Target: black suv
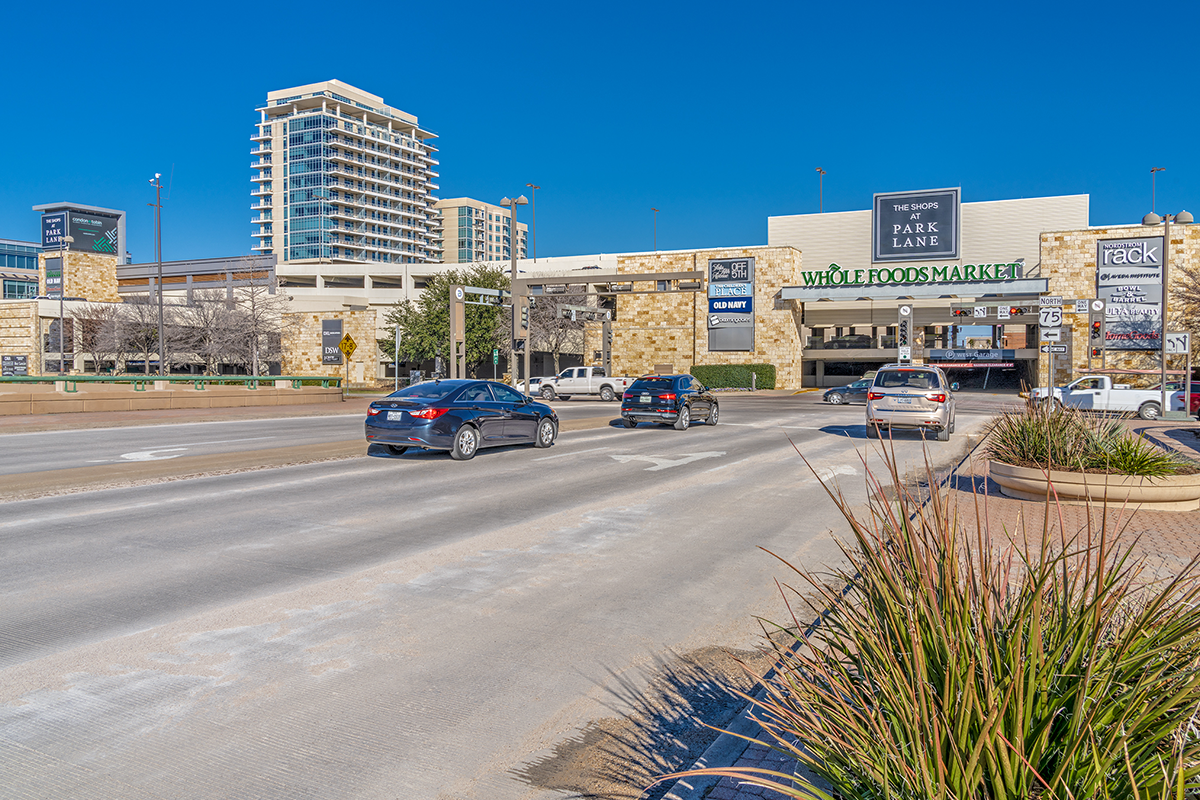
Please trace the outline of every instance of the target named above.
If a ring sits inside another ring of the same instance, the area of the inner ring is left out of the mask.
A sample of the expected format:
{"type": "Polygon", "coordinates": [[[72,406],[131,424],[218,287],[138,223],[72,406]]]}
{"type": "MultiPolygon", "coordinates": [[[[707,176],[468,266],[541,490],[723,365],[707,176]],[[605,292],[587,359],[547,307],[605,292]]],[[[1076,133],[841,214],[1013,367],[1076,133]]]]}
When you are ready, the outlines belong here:
{"type": "Polygon", "coordinates": [[[634,428],[640,422],[655,422],[661,424],[673,424],[677,430],[686,430],[694,420],[716,425],[718,421],[718,404],[709,389],[690,375],[649,375],[637,379],[623,394],[621,412],[623,424],[627,428],[634,428]]]}

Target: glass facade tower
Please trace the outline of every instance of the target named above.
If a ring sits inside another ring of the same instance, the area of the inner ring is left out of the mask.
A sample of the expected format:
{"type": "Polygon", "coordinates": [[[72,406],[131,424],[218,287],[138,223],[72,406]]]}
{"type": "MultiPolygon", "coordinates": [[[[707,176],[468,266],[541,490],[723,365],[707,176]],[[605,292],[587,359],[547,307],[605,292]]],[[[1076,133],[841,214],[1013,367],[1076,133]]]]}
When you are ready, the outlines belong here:
{"type": "Polygon", "coordinates": [[[256,252],[277,255],[280,263],[317,260],[389,263],[434,263],[442,261],[440,219],[435,209],[436,150],[429,142],[434,136],[418,126],[416,117],[386,106],[381,99],[335,80],[269,93],[253,138],[254,197],[256,252]]]}

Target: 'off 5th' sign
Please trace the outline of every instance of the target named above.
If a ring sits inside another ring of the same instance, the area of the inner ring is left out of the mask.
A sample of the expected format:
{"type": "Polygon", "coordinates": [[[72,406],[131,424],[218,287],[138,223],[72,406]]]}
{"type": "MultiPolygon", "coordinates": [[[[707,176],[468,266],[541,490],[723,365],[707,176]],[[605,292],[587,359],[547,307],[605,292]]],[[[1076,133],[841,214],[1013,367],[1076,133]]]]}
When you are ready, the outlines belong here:
{"type": "Polygon", "coordinates": [[[872,263],[947,259],[958,260],[960,251],[960,188],[874,195],[872,235],[872,263]]]}

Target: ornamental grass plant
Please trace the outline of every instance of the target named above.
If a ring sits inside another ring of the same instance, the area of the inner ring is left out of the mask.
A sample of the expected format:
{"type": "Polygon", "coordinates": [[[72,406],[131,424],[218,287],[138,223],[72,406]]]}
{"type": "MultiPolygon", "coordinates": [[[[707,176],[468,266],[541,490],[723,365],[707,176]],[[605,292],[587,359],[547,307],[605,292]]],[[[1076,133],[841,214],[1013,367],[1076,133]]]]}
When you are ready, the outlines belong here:
{"type": "Polygon", "coordinates": [[[1199,471],[1198,465],[1182,456],[1162,449],[1126,428],[1120,421],[1106,415],[1088,415],[1078,410],[1047,403],[1035,404],[1029,401],[1022,410],[999,413],[990,426],[986,449],[989,458],[1014,466],[1065,471],[1155,477],[1182,474],[1193,474],[1199,471]]]}
{"type": "MultiPolygon", "coordinates": [[[[927,468],[927,496],[900,487],[892,500],[876,500],[860,512],[836,489],[825,488],[849,525],[850,537],[840,545],[849,566],[824,575],[789,563],[799,583],[781,586],[791,618],[789,626],[764,624],[775,665],[757,699],[746,693],[770,747],[789,756],[816,780],[760,769],[705,769],[686,773],[729,776],[796,798],[963,800],[1082,800],[1086,798],[1161,800],[1200,797],[1200,595],[1196,559],[1170,581],[1148,583],[1120,537],[1120,520],[1101,507],[1077,535],[1056,534],[1063,522],[1051,502],[1042,509],[1040,530],[992,530],[982,521],[965,530],[955,506],[927,468]]],[[[893,454],[883,454],[894,486],[903,487],[893,454]]],[[[987,497],[975,489],[976,519],[986,520],[987,497]]],[[[871,497],[884,498],[883,486],[867,471],[871,497]]]]}

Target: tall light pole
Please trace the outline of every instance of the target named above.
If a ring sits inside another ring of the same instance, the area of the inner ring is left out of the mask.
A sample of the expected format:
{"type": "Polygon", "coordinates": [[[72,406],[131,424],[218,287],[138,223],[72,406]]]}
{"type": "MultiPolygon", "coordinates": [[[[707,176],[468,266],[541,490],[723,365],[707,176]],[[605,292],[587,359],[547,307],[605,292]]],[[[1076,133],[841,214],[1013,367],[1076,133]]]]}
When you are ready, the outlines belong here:
{"type": "MultiPolygon", "coordinates": [[[[1147,226],[1163,224],[1164,230],[1162,284],[1162,303],[1160,318],[1160,380],[1161,398],[1160,413],[1165,417],[1170,413],[1169,394],[1167,387],[1167,343],[1166,339],[1169,290],[1169,265],[1170,225],[1173,220],[1178,224],[1192,224],[1193,215],[1186,211],[1182,211],[1175,215],[1167,214],[1160,216],[1152,211],[1143,218],[1142,225],[1147,226]]],[[[1190,383],[1191,375],[1184,375],[1185,380],[1190,383]]],[[[1185,417],[1189,409],[1184,409],[1185,417]]]]}
{"type": "Polygon", "coordinates": [[[148,205],[155,207],[155,224],[157,275],[158,317],[158,338],[159,376],[164,375],[165,356],[164,351],[164,319],[163,296],[163,281],[161,243],[161,173],[156,173],[153,179],[149,181],[156,191],[156,202],[148,205]]]}
{"type": "MultiPolygon", "coordinates": [[[[531,194],[532,198],[531,205],[532,220],[531,229],[531,240],[533,251],[533,260],[535,264],[537,260],[536,255],[536,190],[542,187],[529,183],[525,185],[531,189],[531,194]]],[[[516,240],[516,236],[515,217],[512,222],[513,228],[512,232],[514,243],[516,240]]]]}
{"type": "Polygon", "coordinates": [[[60,237],[60,266],[59,289],[60,300],[59,331],[59,374],[65,373],[64,301],[65,295],[65,260],[66,246],[74,241],[73,237],[66,235],[60,237]]]}
{"type": "Polygon", "coordinates": [[[1160,171],[1165,171],[1165,168],[1151,168],[1152,184],[1152,214],[1156,213],[1155,202],[1155,191],[1156,173],[1160,171]]]}
{"type": "Polygon", "coordinates": [[[654,251],[657,252],[657,214],[660,210],[656,208],[651,209],[654,213],[653,241],[654,247],[654,251]]]}
{"type": "Polygon", "coordinates": [[[819,167],[815,169],[819,176],[819,213],[823,213],[823,176],[828,173],[822,168],[819,167]]]}
{"type": "MultiPolygon", "coordinates": [[[[514,389],[517,385],[518,371],[516,364],[517,357],[515,344],[517,340],[520,321],[518,316],[520,306],[516,292],[516,284],[518,272],[517,267],[516,249],[515,244],[511,249],[511,274],[510,291],[512,323],[511,330],[513,346],[512,351],[512,361],[510,367],[514,389]]],[[[514,199],[507,197],[502,198],[501,205],[510,208],[510,225],[515,235],[516,228],[516,206],[528,204],[528,199],[522,195],[514,199]]],[[[527,338],[525,348],[526,356],[528,353],[529,345],[527,338]]],[[[526,375],[526,385],[530,376],[526,375]]],[[[527,384],[525,394],[529,393],[527,384]]]]}

